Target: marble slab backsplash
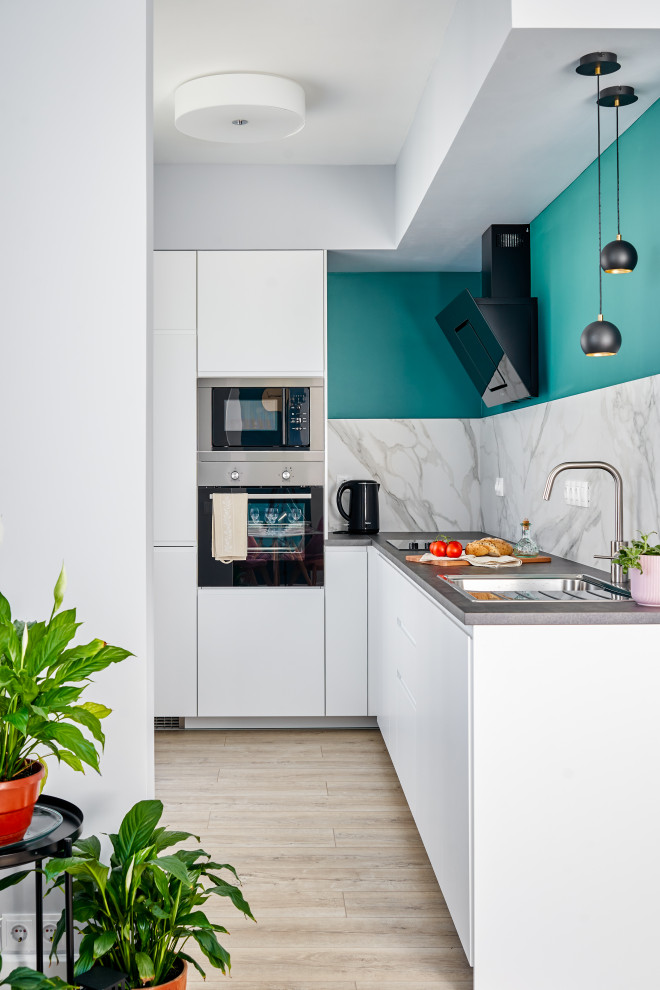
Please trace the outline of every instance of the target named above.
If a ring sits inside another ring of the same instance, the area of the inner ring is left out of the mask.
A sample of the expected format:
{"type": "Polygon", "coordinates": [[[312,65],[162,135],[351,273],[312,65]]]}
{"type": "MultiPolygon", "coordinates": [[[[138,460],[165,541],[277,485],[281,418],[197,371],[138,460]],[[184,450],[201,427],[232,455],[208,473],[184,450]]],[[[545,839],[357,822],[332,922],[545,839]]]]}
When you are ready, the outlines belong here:
{"type": "Polygon", "coordinates": [[[507,538],[518,538],[522,518],[529,516],[537,542],[545,549],[583,564],[609,570],[609,562],[594,560],[594,554],[608,554],[614,534],[614,490],[612,478],[603,471],[565,471],[557,477],[550,501],[544,501],[542,495],[548,473],[559,462],[573,460],[602,460],[610,463],[622,473],[624,488],[624,538],[629,539],[638,531],[660,530],[658,495],[660,456],[660,376],[654,376],[496,415],[480,421],[479,473],[484,527],[507,538]],[[591,482],[591,504],[587,507],[568,506],[564,503],[564,482],[569,478],[591,482]],[[495,496],[494,485],[497,476],[504,478],[504,497],[495,496]]]}
{"type": "Polygon", "coordinates": [[[329,531],[346,527],[336,508],[337,478],[371,478],[379,482],[381,529],[403,531],[481,529],[516,542],[523,517],[531,519],[533,534],[542,548],[586,565],[609,569],[608,562],[594,560],[595,553],[609,553],[609,544],[614,535],[614,498],[612,478],[602,471],[569,471],[558,476],[549,503],[541,497],[547,476],[553,466],[565,460],[606,460],[618,468],[624,479],[624,538],[630,538],[639,530],[660,530],[659,486],[660,478],[660,375],[478,419],[376,420],[330,420],[328,436],[329,494],[329,531]],[[564,501],[564,482],[569,479],[590,481],[592,498],[589,507],[567,506],[564,501]],[[504,497],[495,496],[495,478],[504,478],[504,497]]]}
{"type": "MultiPolygon", "coordinates": [[[[462,530],[480,528],[480,490],[478,474],[478,420],[458,419],[365,419],[343,420],[329,420],[328,441],[328,468],[329,530],[346,529],[347,523],[341,518],[336,505],[337,478],[372,479],[380,483],[379,497],[380,527],[384,531],[462,530]]],[[[348,505],[348,494],[343,504],[348,505]]]]}

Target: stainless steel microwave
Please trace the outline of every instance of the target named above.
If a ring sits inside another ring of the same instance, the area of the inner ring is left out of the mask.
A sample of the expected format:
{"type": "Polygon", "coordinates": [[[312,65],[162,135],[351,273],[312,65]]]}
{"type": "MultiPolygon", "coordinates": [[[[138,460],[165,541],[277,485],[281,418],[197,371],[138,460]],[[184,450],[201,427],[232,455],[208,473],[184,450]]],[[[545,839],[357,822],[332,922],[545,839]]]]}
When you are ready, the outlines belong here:
{"type": "Polygon", "coordinates": [[[301,381],[278,379],[259,381],[248,379],[200,379],[198,383],[198,456],[200,460],[229,460],[276,457],[281,460],[283,452],[292,460],[323,458],[324,446],[324,400],[322,380],[301,381]]]}

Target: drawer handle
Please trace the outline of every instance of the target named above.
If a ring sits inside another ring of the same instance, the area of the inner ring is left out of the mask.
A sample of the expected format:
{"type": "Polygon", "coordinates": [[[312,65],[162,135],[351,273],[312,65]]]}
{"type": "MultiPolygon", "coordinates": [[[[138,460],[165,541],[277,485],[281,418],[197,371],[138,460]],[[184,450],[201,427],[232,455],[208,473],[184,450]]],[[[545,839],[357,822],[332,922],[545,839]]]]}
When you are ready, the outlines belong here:
{"type": "Polygon", "coordinates": [[[400,617],[397,617],[396,621],[398,626],[406,637],[411,643],[415,648],[417,645],[416,640],[405,626],[400,617]]]}
{"type": "Polygon", "coordinates": [[[416,709],[416,700],[402,676],[399,670],[397,668],[396,675],[409,699],[414,708],[416,709]]]}

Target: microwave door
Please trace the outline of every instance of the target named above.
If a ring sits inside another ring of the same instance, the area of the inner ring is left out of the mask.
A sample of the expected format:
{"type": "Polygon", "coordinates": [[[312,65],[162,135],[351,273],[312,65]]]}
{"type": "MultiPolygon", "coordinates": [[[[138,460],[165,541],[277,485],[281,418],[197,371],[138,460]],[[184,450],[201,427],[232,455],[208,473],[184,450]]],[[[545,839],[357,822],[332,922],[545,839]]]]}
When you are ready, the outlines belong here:
{"type": "Polygon", "coordinates": [[[279,449],[285,445],[285,424],[284,389],[280,387],[213,387],[212,392],[212,446],[214,450],[227,449],[279,449]]]}

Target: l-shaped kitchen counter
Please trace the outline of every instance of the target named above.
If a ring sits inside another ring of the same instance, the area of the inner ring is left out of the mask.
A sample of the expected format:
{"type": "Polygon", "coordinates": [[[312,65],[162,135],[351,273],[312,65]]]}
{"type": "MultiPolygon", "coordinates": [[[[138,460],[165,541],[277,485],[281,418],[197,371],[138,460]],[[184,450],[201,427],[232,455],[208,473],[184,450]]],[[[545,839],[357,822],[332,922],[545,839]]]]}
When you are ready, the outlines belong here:
{"type": "MultiPolygon", "coordinates": [[[[586,575],[609,581],[609,575],[601,570],[580,565],[567,559],[550,554],[551,562],[546,564],[528,564],[500,568],[480,567],[469,564],[447,567],[409,562],[405,557],[418,551],[398,551],[387,542],[391,539],[421,538],[431,540],[437,538],[434,533],[387,532],[368,536],[345,533],[332,533],[326,541],[328,547],[372,546],[452,615],[466,626],[481,625],[513,625],[656,624],[660,624],[660,608],[641,606],[632,601],[588,602],[571,604],[539,603],[502,604],[471,601],[441,578],[445,574],[450,577],[549,577],[586,575]]],[[[464,545],[488,534],[476,532],[447,533],[448,538],[458,540],[464,545]]]]}
{"type": "MultiPolygon", "coordinates": [[[[386,540],[410,537],[408,533],[381,533],[373,537],[333,534],[327,542],[329,558],[364,549],[368,627],[368,713],[376,718],[474,974],[474,990],[619,990],[627,986],[660,987],[660,954],[651,950],[657,935],[657,890],[660,885],[660,789],[657,784],[660,761],[660,649],[654,625],[660,622],[660,609],[640,607],[633,602],[488,604],[470,601],[441,578],[441,567],[410,562],[386,540]]],[[[551,563],[493,570],[466,565],[452,566],[451,575],[498,577],[504,575],[544,576],[607,575],[554,556],[551,563]]],[[[350,647],[351,620],[343,621],[343,643],[350,647]]],[[[464,543],[483,533],[450,534],[464,543]]],[[[353,582],[346,594],[356,594],[359,586],[353,582]]]]}

